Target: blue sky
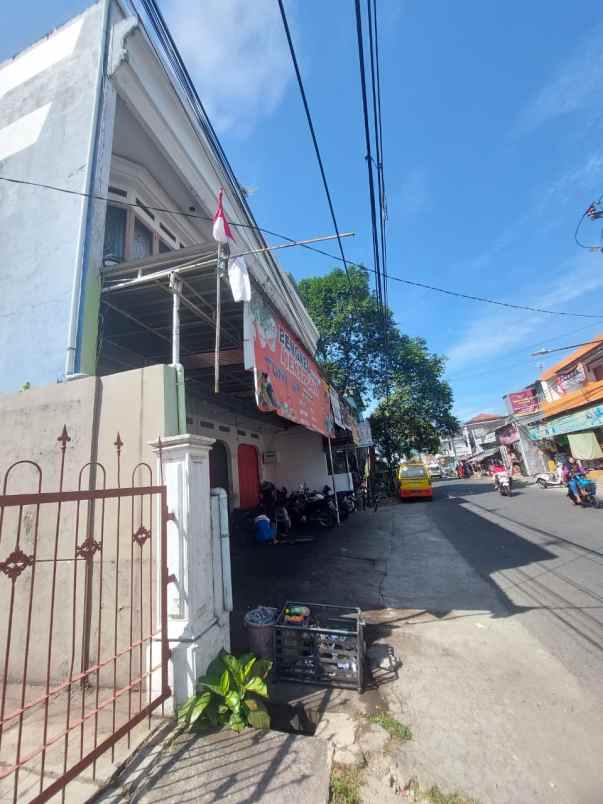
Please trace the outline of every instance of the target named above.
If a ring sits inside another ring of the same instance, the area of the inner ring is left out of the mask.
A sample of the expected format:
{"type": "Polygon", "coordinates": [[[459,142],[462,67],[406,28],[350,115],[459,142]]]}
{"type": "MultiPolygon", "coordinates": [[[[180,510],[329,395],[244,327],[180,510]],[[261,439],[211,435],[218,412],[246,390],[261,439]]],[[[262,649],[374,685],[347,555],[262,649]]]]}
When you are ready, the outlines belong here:
{"type": "MultiPolygon", "coordinates": [[[[577,248],[572,235],[579,215],[603,190],[603,18],[593,3],[535,2],[521,5],[496,3],[426,3],[380,0],[384,148],[389,207],[389,273],[463,292],[524,304],[602,316],[601,325],[584,320],[509,311],[391,282],[390,302],[402,332],[423,336],[432,350],[449,356],[447,374],[454,390],[457,414],[464,419],[478,412],[502,410],[502,393],[522,388],[553,360],[530,357],[536,347],[574,344],[603,331],[603,257],[577,248]]],[[[332,228],[275,0],[164,0],[160,3],[241,182],[256,190],[250,200],[260,224],[296,238],[331,232],[332,228]]],[[[285,0],[341,229],[357,232],[345,245],[348,259],[371,264],[370,221],[352,1],[285,0]]],[[[12,4],[4,11],[0,59],[6,58],[88,5],[77,0],[12,4]]],[[[281,255],[282,266],[299,278],[327,272],[334,265],[326,258],[294,250],[281,255]]],[[[585,238],[597,243],[601,233],[593,225],[584,229],[585,238]]]]}

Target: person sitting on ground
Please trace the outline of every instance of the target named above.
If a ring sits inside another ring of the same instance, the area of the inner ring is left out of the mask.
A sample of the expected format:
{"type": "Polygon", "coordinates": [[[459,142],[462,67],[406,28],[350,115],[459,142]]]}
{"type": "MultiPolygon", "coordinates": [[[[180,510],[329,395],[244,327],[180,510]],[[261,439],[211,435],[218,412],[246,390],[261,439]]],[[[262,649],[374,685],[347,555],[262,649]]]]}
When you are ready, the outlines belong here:
{"type": "Polygon", "coordinates": [[[261,507],[260,512],[254,519],[255,531],[255,538],[257,543],[264,544],[269,543],[276,544],[278,543],[277,534],[277,528],[271,521],[261,507]]]}

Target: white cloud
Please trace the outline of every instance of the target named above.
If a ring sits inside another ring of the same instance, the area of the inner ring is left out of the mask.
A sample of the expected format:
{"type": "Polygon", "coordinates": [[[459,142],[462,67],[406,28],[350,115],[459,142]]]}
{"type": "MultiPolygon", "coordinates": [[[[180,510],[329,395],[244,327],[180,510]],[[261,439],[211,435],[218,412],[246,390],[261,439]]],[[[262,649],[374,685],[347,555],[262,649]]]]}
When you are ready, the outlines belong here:
{"type": "Polygon", "coordinates": [[[219,131],[236,130],[244,136],[263,118],[268,117],[280,103],[292,74],[292,64],[276,0],[167,0],[164,5],[166,18],[205,107],[214,125],[219,131]]]}
{"type": "MultiPolygon", "coordinates": [[[[493,308],[491,312],[482,315],[466,327],[463,337],[448,350],[447,370],[451,374],[466,366],[480,364],[526,342],[528,338],[532,341],[538,340],[538,333],[546,331],[546,322],[552,319],[547,315],[527,312],[523,315],[493,308]]],[[[580,310],[570,304],[576,299],[603,287],[603,272],[601,268],[601,256],[585,253],[566,262],[559,276],[552,282],[544,276],[542,282],[550,288],[542,295],[527,297],[519,291],[510,301],[545,309],[580,310]]],[[[572,318],[572,322],[580,322],[578,318],[572,318]]],[[[603,331],[603,318],[600,325],[603,331]]],[[[582,319],[586,324],[588,319],[582,319]]]]}
{"type": "Polygon", "coordinates": [[[562,65],[553,79],[536,94],[520,114],[514,129],[516,135],[529,133],[545,123],[570,113],[586,109],[595,104],[598,108],[603,74],[603,26],[599,26],[576,50],[572,56],[562,65]]]}

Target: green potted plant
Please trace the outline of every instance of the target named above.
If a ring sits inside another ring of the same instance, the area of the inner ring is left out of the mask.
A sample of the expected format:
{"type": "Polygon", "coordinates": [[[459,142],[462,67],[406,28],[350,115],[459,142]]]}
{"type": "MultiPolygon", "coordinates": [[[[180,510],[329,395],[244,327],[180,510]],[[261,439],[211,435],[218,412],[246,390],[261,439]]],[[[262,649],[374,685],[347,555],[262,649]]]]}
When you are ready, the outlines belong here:
{"type": "Polygon", "coordinates": [[[181,727],[197,731],[210,727],[229,726],[233,731],[240,732],[247,727],[262,729],[270,729],[270,718],[263,700],[268,698],[266,678],[272,666],[272,662],[265,659],[259,659],[253,654],[245,654],[237,658],[223,651],[210,664],[205,675],[198,679],[195,693],[177,710],[178,721],[181,727]]]}

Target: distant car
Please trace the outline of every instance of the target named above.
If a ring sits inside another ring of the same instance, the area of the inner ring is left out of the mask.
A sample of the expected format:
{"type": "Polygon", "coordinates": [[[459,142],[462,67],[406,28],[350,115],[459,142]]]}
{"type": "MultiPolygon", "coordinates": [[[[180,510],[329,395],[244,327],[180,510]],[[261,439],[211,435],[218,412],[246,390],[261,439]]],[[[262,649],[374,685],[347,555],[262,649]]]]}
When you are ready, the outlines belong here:
{"type": "Polygon", "coordinates": [[[428,466],[428,468],[431,478],[440,479],[442,478],[442,467],[438,464],[433,464],[428,466]]]}

